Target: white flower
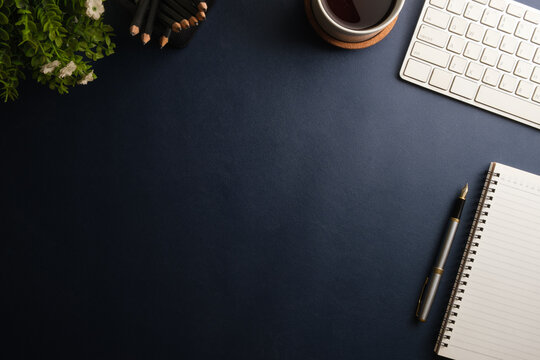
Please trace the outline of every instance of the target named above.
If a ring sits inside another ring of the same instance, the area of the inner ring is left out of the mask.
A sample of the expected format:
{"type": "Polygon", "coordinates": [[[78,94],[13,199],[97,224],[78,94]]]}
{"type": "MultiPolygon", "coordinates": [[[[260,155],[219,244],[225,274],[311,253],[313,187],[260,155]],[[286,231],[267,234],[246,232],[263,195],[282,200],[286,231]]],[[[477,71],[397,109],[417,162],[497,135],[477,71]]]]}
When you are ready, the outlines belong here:
{"type": "Polygon", "coordinates": [[[86,8],[86,15],[91,18],[97,21],[104,12],[104,7],[102,1],[103,0],[86,0],[85,4],[86,8]]]}
{"type": "Polygon", "coordinates": [[[60,70],[59,76],[60,78],[64,78],[67,76],[71,76],[72,73],[76,70],[76,66],[74,62],[72,61],[70,61],[66,66],[61,69],[60,70]]]}
{"type": "Polygon", "coordinates": [[[94,79],[94,77],[93,70],[89,73],[79,81],[78,80],[78,84],[85,85],[89,82],[93,81],[94,79]]]}
{"type": "Polygon", "coordinates": [[[41,72],[44,74],[48,74],[53,72],[60,64],[61,63],[57,60],[56,60],[42,66],[41,68],[41,72]]]}

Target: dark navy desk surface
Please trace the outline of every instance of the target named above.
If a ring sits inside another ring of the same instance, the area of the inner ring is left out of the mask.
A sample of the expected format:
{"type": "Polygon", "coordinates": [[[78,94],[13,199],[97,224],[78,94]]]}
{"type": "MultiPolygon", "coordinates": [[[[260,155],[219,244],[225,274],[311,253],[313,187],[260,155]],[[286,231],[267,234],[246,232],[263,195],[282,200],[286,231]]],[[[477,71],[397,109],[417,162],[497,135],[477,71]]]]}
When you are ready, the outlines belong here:
{"type": "Polygon", "coordinates": [[[302,0],[290,1],[218,1],[207,21],[187,49],[179,51],[144,48],[127,34],[128,17],[116,2],[107,2],[107,19],[117,28],[117,54],[97,63],[98,80],[63,97],[31,82],[22,83],[20,101],[1,106],[2,209],[2,317],[9,334],[2,347],[3,359],[71,358],[80,359],[432,359],[435,341],[489,161],[497,161],[540,174],[540,131],[422,89],[399,79],[398,72],[423,2],[409,0],[389,37],[374,47],[356,52],[336,49],[319,40],[306,21],[302,0]],[[454,197],[466,181],[472,190],[437,300],[427,324],[417,324],[413,316],[420,288],[434,260],[454,197]]]}

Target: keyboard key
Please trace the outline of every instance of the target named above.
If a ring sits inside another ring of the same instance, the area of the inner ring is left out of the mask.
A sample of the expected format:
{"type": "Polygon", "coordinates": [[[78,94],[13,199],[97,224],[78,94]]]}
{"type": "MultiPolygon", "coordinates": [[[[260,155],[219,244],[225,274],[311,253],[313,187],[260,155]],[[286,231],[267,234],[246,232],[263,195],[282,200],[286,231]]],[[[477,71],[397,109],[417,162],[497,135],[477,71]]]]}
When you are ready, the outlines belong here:
{"type": "Polygon", "coordinates": [[[508,5],[507,12],[509,14],[515,16],[519,18],[523,17],[524,13],[525,13],[525,9],[519,5],[517,4],[511,3],[508,5]]]}
{"type": "Polygon", "coordinates": [[[409,59],[406,67],[404,73],[407,76],[422,82],[426,82],[428,80],[429,74],[431,70],[431,66],[420,62],[413,59],[409,59]]]}
{"type": "Polygon", "coordinates": [[[536,28],[536,29],[533,36],[531,40],[532,42],[538,45],[540,45],[540,27],[538,28],[536,28]]]}
{"type": "Polygon", "coordinates": [[[449,87],[453,77],[454,76],[450,73],[436,68],[433,72],[430,80],[429,83],[430,84],[434,86],[443,90],[448,90],[449,87]]]}
{"type": "Polygon", "coordinates": [[[515,1],[505,0],[427,0],[408,54],[403,65],[402,74],[403,78],[444,94],[455,99],[460,99],[497,113],[504,114],[511,118],[540,128],[540,11],[515,1]]]}
{"type": "Polygon", "coordinates": [[[534,26],[531,24],[527,22],[523,21],[521,21],[517,26],[515,33],[516,36],[520,38],[525,40],[529,40],[534,30],[534,26]]]}
{"type": "Polygon", "coordinates": [[[450,70],[459,74],[463,74],[467,65],[467,60],[457,56],[453,56],[449,68],[450,70]]]}
{"type": "Polygon", "coordinates": [[[480,59],[480,61],[484,64],[491,66],[495,66],[497,62],[499,54],[496,50],[488,48],[485,48],[480,59]]]}
{"type": "Polygon", "coordinates": [[[499,59],[499,61],[497,67],[498,68],[502,70],[507,72],[511,72],[512,71],[514,67],[515,61],[513,57],[506,54],[502,54],[499,59]]]}
{"type": "Polygon", "coordinates": [[[535,92],[533,96],[533,101],[540,103],[540,87],[537,87],[535,92]]]}
{"type": "Polygon", "coordinates": [[[477,90],[477,86],[475,82],[462,78],[458,76],[455,76],[454,80],[451,87],[450,92],[468,99],[473,99],[475,95],[477,90]]]}
{"type": "Polygon", "coordinates": [[[439,47],[445,47],[447,43],[448,39],[448,32],[424,25],[421,25],[420,29],[418,33],[418,39],[422,40],[429,43],[439,47]]]}
{"type": "Polygon", "coordinates": [[[460,35],[464,35],[464,34],[467,29],[467,21],[461,18],[457,17],[453,17],[450,26],[449,30],[454,33],[460,35]]]}
{"type": "Polygon", "coordinates": [[[431,0],[430,3],[431,5],[444,9],[446,6],[447,0],[431,0]]]}
{"type": "Polygon", "coordinates": [[[492,69],[488,68],[486,71],[482,80],[483,82],[492,86],[496,86],[498,84],[500,76],[500,73],[492,69]]]}
{"type": "Polygon", "coordinates": [[[465,49],[464,54],[465,57],[475,60],[478,60],[479,57],[481,52],[482,48],[480,45],[470,42],[468,42],[465,49]]]}
{"type": "Polygon", "coordinates": [[[484,8],[480,5],[473,2],[470,2],[467,6],[464,13],[464,17],[474,21],[478,21],[481,17],[483,13],[484,8]]]}
{"type": "Polygon", "coordinates": [[[531,79],[534,82],[538,84],[540,84],[540,67],[535,67],[532,74],[531,79]]]}
{"type": "Polygon", "coordinates": [[[522,80],[523,81],[520,81],[517,89],[516,92],[517,95],[529,99],[533,93],[534,89],[534,85],[531,84],[522,80]]]}
{"type": "Polygon", "coordinates": [[[484,44],[495,48],[498,47],[501,37],[500,33],[494,30],[490,29],[488,29],[485,34],[483,42],[484,44]]]}
{"type": "Polygon", "coordinates": [[[505,11],[504,10],[506,6],[506,2],[503,0],[491,0],[489,4],[489,6],[498,10],[503,11],[505,11]]]}
{"type": "Polygon", "coordinates": [[[451,16],[443,12],[430,7],[429,7],[426,12],[424,17],[424,21],[430,24],[434,25],[443,29],[446,29],[447,26],[451,16]]]}
{"type": "Polygon", "coordinates": [[[488,87],[481,85],[475,99],[479,103],[506,113],[514,115],[521,118],[535,123],[540,125],[540,106],[527,101],[488,87]]]}
{"type": "Polygon", "coordinates": [[[535,48],[531,45],[530,44],[525,42],[521,42],[518,48],[516,55],[521,58],[527,60],[531,60],[534,54],[534,52],[535,48]]]}
{"type": "Polygon", "coordinates": [[[461,15],[465,6],[465,0],[450,0],[450,1],[447,8],[448,11],[456,14],[461,15]]]}
{"type": "Polygon", "coordinates": [[[483,24],[492,27],[496,27],[501,17],[501,13],[495,10],[488,8],[486,8],[482,17],[481,22],[483,24]]]}
{"type": "Polygon", "coordinates": [[[482,38],[484,34],[484,29],[482,26],[475,23],[471,23],[467,31],[466,37],[472,40],[476,41],[480,41],[482,38]]]}
{"type": "Polygon", "coordinates": [[[479,80],[482,76],[484,71],[484,67],[482,65],[472,62],[470,62],[465,75],[470,78],[475,80],[479,80]]]}
{"type": "Polygon", "coordinates": [[[443,51],[437,49],[419,42],[415,42],[411,54],[414,57],[425,61],[441,67],[445,67],[448,63],[449,58],[449,54],[447,52],[443,51]]]}
{"type": "Polygon", "coordinates": [[[508,92],[514,92],[517,86],[518,80],[510,75],[504,74],[502,78],[500,83],[499,88],[508,92]]]}
{"type": "Polygon", "coordinates": [[[501,18],[501,19],[497,28],[502,31],[511,34],[515,31],[517,24],[518,20],[513,17],[504,15],[501,18]]]}
{"type": "Polygon", "coordinates": [[[533,70],[533,66],[521,60],[519,60],[517,64],[515,69],[514,74],[522,78],[527,79],[530,77],[533,70]]]}
{"type": "Polygon", "coordinates": [[[452,52],[459,54],[461,54],[465,46],[465,40],[459,37],[455,36],[451,36],[450,40],[448,44],[447,49],[452,52]]]}
{"type": "Polygon", "coordinates": [[[535,24],[539,24],[540,22],[540,12],[534,12],[530,10],[528,10],[525,14],[524,19],[535,24]]]}
{"type": "Polygon", "coordinates": [[[516,51],[518,43],[517,40],[510,36],[509,36],[504,35],[501,43],[499,48],[503,51],[512,54],[516,51]]]}

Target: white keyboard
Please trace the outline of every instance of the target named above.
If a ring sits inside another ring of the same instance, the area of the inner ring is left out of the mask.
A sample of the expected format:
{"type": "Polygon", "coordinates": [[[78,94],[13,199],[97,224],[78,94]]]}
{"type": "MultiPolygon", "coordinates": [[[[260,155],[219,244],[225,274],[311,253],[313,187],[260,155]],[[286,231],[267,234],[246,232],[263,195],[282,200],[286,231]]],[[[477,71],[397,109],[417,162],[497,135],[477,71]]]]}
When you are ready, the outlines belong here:
{"type": "Polygon", "coordinates": [[[400,75],[403,79],[464,102],[540,129],[540,11],[514,1],[500,0],[426,0],[418,23],[401,69],[400,75]]]}

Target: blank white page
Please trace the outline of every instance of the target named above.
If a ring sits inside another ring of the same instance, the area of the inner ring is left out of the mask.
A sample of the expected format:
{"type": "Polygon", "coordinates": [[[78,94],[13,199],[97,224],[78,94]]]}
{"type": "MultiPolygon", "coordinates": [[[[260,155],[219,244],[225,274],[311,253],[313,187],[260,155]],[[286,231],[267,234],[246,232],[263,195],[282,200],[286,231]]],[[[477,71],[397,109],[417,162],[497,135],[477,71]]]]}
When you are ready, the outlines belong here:
{"type": "Polygon", "coordinates": [[[492,162],[483,195],[478,208],[476,220],[473,226],[457,280],[453,296],[450,302],[437,347],[438,354],[455,360],[490,360],[494,359],[529,360],[540,360],[540,176],[492,162]]]}

